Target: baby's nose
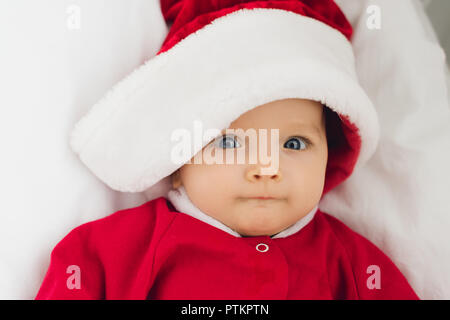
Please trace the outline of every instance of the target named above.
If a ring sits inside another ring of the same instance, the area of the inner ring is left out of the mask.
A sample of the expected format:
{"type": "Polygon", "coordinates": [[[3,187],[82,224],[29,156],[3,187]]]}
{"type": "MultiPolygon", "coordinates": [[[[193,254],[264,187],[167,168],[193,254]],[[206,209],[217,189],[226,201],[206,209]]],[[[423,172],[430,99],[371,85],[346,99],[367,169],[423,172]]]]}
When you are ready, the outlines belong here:
{"type": "Polygon", "coordinates": [[[246,179],[251,182],[266,181],[271,181],[278,182],[282,180],[282,175],[280,170],[278,170],[274,173],[268,174],[261,174],[261,167],[259,166],[254,166],[252,167],[246,171],[246,179]]]}

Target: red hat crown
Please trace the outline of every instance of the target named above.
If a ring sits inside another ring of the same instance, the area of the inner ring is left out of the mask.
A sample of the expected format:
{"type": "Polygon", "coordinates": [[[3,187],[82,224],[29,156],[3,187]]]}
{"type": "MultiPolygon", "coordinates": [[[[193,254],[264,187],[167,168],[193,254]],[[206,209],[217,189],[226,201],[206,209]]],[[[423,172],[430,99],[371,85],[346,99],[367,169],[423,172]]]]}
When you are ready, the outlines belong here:
{"type": "Polygon", "coordinates": [[[208,1],[202,0],[160,0],[162,13],[167,24],[171,26],[168,34],[158,54],[167,51],[184,38],[209,24],[214,20],[237,10],[262,8],[271,9],[279,9],[289,11],[318,20],[330,26],[339,31],[350,41],[353,30],[351,25],[348,21],[343,13],[333,0],[262,0],[258,1],[250,0],[212,0],[208,1]]]}

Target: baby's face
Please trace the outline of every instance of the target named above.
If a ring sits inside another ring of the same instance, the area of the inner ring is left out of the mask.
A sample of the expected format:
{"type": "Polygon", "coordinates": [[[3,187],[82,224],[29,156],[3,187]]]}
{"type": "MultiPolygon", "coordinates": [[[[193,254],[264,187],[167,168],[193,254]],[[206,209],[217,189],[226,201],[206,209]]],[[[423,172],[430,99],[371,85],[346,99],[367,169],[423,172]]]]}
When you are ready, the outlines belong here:
{"type": "Polygon", "coordinates": [[[259,129],[266,129],[267,134],[265,154],[273,155],[276,146],[278,153],[278,168],[269,174],[262,174],[261,169],[271,167],[257,152],[253,153],[257,161],[250,161],[249,154],[255,149],[250,147],[249,138],[238,134],[226,134],[212,141],[199,152],[213,154],[221,149],[225,157],[226,150],[231,149],[245,148],[245,162],[235,161],[231,164],[225,163],[221,164],[195,163],[191,158],[191,163],[183,165],[172,177],[174,187],[183,184],[190,199],[200,210],[218,220],[243,236],[272,236],[289,227],[313,209],[319,201],[323,191],[328,154],[323,106],[318,102],[300,99],[285,99],[271,102],[257,107],[245,113],[232,123],[229,128],[246,130],[253,128],[256,132],[259,151],[261,146],[259,129]],[[271,138],[271,129],[278,129],[279,139],[275,144],[271,138]],[[272,197],[272,199],[260,199],[256,197],[272,197]]]}

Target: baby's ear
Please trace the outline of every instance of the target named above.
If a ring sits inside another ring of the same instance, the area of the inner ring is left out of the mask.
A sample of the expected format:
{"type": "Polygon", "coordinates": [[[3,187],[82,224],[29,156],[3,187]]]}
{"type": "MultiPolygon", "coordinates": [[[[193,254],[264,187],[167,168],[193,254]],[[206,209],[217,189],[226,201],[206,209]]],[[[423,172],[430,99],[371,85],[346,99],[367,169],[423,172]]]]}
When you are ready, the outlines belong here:
{"type": "Polygon", "coordinates": [[[171,174],[171,178],[172,188],[175,189],[179,188],[181,185],[181,179],[179,169],[176,170],[176,171],[171,174]]]}

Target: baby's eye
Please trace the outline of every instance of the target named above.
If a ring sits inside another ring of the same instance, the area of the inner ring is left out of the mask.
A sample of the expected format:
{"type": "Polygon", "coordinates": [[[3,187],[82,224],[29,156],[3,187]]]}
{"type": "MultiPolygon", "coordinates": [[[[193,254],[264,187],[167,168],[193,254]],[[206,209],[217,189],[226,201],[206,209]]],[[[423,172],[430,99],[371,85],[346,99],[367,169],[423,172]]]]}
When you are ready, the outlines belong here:
{"type": "Polygon", "coordinates": [[[309,146],[309,142],[307,139],[299,137],[293,137],[289,139],[284,145],[285,148],[291,148],[297,150],[301,150],[305,149],[309,146]]]}
{"type": "Polygon", "coordinates": [[[237,141],[235,136],[231,135],[223,135],[216,140],[215,145],[220,148],[239,148],[240,146],[239,142],[237,141]]]}

